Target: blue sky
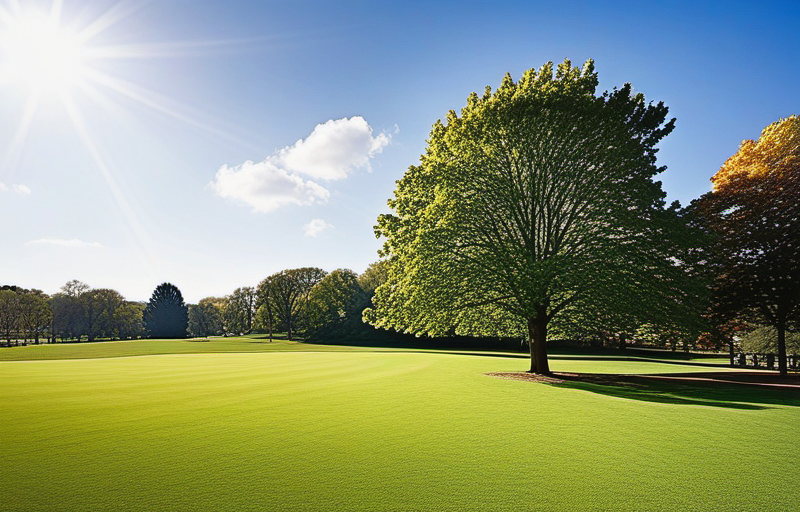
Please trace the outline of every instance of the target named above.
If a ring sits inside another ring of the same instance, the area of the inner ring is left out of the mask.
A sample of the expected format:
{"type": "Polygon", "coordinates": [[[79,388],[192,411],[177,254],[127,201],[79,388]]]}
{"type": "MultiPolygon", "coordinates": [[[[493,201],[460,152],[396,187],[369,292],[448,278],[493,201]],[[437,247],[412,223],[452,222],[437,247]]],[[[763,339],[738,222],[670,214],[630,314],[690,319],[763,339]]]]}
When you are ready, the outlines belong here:
{"type": "Polygon", "coordinates": [[[568,57],[577,65],[594,58],[602,90],[630,82],[650,100],[666,102],[677,128],[660,146],[659,162],[669,168],[660,178],[669,197],[685,203],[709,190],[709,179],[744,138],[755,138],[767,123],[800,112],[800,2],[346,2],[275,2],[162,0],[149,2],[0,0],[0,242],[0,282],[56,292],[70,278],[118,290],[131,300],[146,300],[156,285],[166,280],[178,285],[189,302],[253,285],[277,270],[306,265],[361,271],[378,256],[372,225],[407,167],[417,162],[432,124],[450,109],[460,109],[470,92],[497,86],[506,71],[516,78],[526,69],[568,57]],[[97,32],[76,45],[80,58],[63,52],[74,39],[21,60],[44,59],[38,69],[19,68],[19,26],[60,6],[56,32],[67,39],[93,26],[97,32]]]}

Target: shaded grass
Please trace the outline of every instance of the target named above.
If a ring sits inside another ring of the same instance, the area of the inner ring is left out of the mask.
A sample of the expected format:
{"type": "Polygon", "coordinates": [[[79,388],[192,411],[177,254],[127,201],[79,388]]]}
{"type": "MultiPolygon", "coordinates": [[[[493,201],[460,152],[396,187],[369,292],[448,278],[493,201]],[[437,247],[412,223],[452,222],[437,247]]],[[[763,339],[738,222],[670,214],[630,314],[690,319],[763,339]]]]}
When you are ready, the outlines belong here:
{"type": "Polygon", "coordinates": [[[652,402],[748,409],[768,409],[768,404],[800,407],[800,379],[795,376],[784,378],[764,372],[728,372],[717,372],[668,373],[657,375],[640,375],[585,373],[557,373],[550,377],[543,377],[523,372],[501,373],[492,372],[488,375],[504,378],[548,384],[553,386],[588,391],[609,396],[652,402]]]}
{"type": "MultiPolygon", "coordinates": [[[[48,360],[0,363],[0,438],[2,445],[0,492],[3,510],[734,510],[791,510],[800,498],[796,435],[800,409],[752,397],[759,409],[709,407],[634,399],[572,387],[536,384],[485,377],[487,371],[523,371],[526,361],[515,358],[411,351],[323,351],[312,345],[289,344],[269,352],[190,354],[96,359],[48,360]]],[[[634,361],[566,358],[552,360],[553,371],[599,374],[689,372],[693,367],[634,361]]],[[[116,346],[104,343],[93,350],[120,354],[116,346]]],[[[260,345],[242,338],[240,345],[260,345]]]]}

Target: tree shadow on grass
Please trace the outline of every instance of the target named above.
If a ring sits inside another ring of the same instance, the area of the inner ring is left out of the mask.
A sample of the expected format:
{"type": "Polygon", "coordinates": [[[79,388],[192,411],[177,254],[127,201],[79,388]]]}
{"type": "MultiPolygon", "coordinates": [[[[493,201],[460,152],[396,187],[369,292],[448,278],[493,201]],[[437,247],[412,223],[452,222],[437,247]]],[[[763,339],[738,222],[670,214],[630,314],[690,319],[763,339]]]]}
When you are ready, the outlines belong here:
{"type": "Polygon", "coordinates": [[[770,408],[775,405],[800,407],[800,380],[795,376],[781,379],[778,375],[764,372],[718,372],[671,374],[639,375],[558,373],[550,377],[541,377],[522,372],[512,373],[492,374],[499,377],[540,382],[556,387],[578,389],[608,396],[651,402],[687,405],[698,405],[727,408],[757,410],[770,408]]]}
{"type": "Polygon", "coordinates": [[[302,338],[297,338],[290,340],[286,333],[274,333],[271,339],[268,334],[259,335],[255,336],[251,336],[249,343],[268,343],[274,341],[283,341],[294,342],[298,343],[303,341],[302,338]]]}

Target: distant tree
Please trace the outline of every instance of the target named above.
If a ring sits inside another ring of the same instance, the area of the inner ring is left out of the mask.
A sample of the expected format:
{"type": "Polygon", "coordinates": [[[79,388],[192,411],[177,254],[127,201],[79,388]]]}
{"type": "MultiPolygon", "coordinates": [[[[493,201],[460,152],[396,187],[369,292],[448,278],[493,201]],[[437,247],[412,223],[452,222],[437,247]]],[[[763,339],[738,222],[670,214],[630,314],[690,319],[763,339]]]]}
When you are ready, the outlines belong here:
{"type": "Polygon", "coordinates": [[[124,304],[125,300],[123,296],[117,291],[110,289],[92,289],[83,293],[79,296],[83,304],[83,309],[85,317],[85,332],[90,342],[98,338],[111,338],[116,336],[118,329],[116,324],[117,318],[117,310],[124,304]]]}
{"type": "Polygon", "coordinates": [[[61,289],[62,293],[73,297],[77,297],[90,290],[91,287],[87,284],[78,280],[71,280],[66,283],[61,289]]]}
{"type": "Polygon", "coordinates": [[[792,325],[797,325],[800,315],[800,190],[800,118],[792,116],[767,126],[757,141],[744,140],[735,155],[728,159],[712,178],[713,190],[701,198],[698,206],[706,217],[709,227],[716,237],[713,255],[716,274],[713,289],[713,309],[720,322],[728,321],[735,316],[775,328],[779,372],[787,375],[786,346],[786,332],[792,325]]]}
{"type": "Polygon", "coordinates": [[[674,202],[668,209],[652,209],[637,238],[636,260],[620,267],[615,275],[609,276],[602,296],[588,308],[579,302],[566,307],[553,321],[553,330],[559,338],[580,338],[589,334],[601,339],[608,345],[615,345],[624,351],[629,341],[655,343],[653,336],[657,334],[658,339],[682,344],[686,348],[694,344],[702,332],[709,328],[703,314],[708,306],[708,280],[705,274],[705,254],[702,250],[709,241],[704,230],[694,224],[693,210],[681,208],[678,202],[674,202]],[[647,340],[640,335],[642,329],[648,333],[647,340]],[[614,283],[629,283],[619,286],[614,283]]]}
{"type": "Polygon", "coordinates": [[[141,337],[145,334],[143,323],[143,315],[146,305],[140,302],[124,301],[116,310],[113,319],[113,323],[116,337],[123,339],[133,339],[141,337]]]}
{"type": "Polygon", "coordinates": [[[209,297],[201,299],[197,305],[190,305],[188,313],[188,325],[189,335],[193,337],[205,337],[211,335],[220,335],[224,333],[224,327],[222,309],[220,304],[222,300],[214,297],[209,297]]]}
{"type": "MultiPolygon", "coordinates": [[[[758,326],[750,332],[741,336],[740,342],[742,350],[753,353],[777,353],[778,347],[778,333],[774,327],[766,326],[758,326]]],[[[800,333],[787,333],[785,339],[787,353],[794,354],[800,354],[800,333]]]]}
{"type": "Polygon", "coordinates": [[[532,373],[549,374],[546,343],[551,322],[574,310],[610,309],[617,297],[629,297],[619,307],[643,297],[663,310],[672,299],[663,295],[654,276],[674,271],[675,266],[660,244],[650,245],[656,237],[654,222],[662,216],[665,194],[652,178],[664,169],[656,166],[656,144],[673,129],[674,121],[666,121],[667,106],[647,104],[642,94],[634,94],[629,84],[596,97],[598,80],[592,60],[576,69],[567,60],[554,70],[551,63],[526,73],[516,84],[508,74],[497,91],[470,95],[460,115],[450,110],[445,123],[435,123],[420,165],[409,167],[389,203],[394,213],[379,216],[376,233],[386,238],[383,253],[389,260],[389,280],[377,289],[373,307],[365,315],[374,326],[436,335],[453,332],[466,334],[525,335],[529,341],[532,373]]]}
{"type": "Polygon", "coordinates": [[[52,315],[49,305],[48,298],[42,291],[33,289],[22,292],[19,297],[19,328],[22,333],[23,337],[27,341],[30,337],[38,344],[42,335],[46,332],[49,326],[52,315]]]}
{"type": "Polygon", "coordinates": [[[150,338],[185,338],[187,334],[188,312],[181,293],[177,287],[170,283],[161,283],[154,291],[144,310],[143,318],[145,329],[150,338]]]}
{"type": "Polygon", "coordinates": [[[276,313],[277,309],[277,303],[275,293],[272,288],[272,281],[268,278],[260,283],[257,288],[257,298],[256,323],[259,327],[265,329],[268,333],[269,339],[272,343],[274,331],[276,327],[277,317],[276,313]]]}
{"type": "Polygon", "coordinates": [[[358,276],[358,283],[362,290],[371,297],[375,292],[376,289],[388,279],[389,267],[389,260],[381,259],[369,265],[365,271],[358,276]]]}
{"type": "Polygon", "coordinates": [[[350,269],[337,269],[324,277],[310,292],[307,307],[309,336],[315,338],[335,338],[358,337],[363,333],[365,325],[362,321],[362,312],[367,305],[370,297],[360,286],[358,276],[350,269]]]}
{"type": "Polygon", "coordinates": [[[11,346],[12,338],[16,341],[16,331],[18,327],[20,318],[20,305],[19,296],[16,292],[9,289],[0,290],[0,333],[5,338],[7,346],[11,346]]]}
{"type": "Polygon", "coordinates": [[[243,287],[235,289],[232,294],[228,296],[225,311],[225,323],[227,331],[239,334],[248,333],[252,332],[254,316],[256,311],[257,297],[255,289],[251,287],[243,287]]]}
{"type": "Polygon", "coordinates": [[[640,325],[634,333],[632,337],[639,343],[647,345],[662,347],[667,347],[674,351],[680,346],[687,352],[696,345],[698,337],[697,333],[689,329],[684,328],[676,323],[666,325],[644,324],[640,325]]]}
{"type": "Polygon", "coordinates": [[[50,298],[49,302],[52,313],[51,324],[51,332],[54,340],[57,335],[63,340],[67,338],[74,338],[79,342],[83,334],[88,334],[87,317],[85,309],[86,304],[82,296],[91,289],[89,285],[77,280],[71,280],[61,287],[61,291],[50,298]]]}
{"type": "Polygon", "coordinates": [[[284,270],[270,276],[260,283],[258,296],[263,300],[267,300],[273,313],[287,328],[288,339],[292,340],[297,327],[298,322],[302,322],[302,317],[304,313],[309,293],[314,286],[325,277],[326,271],[315,267],[304,267],[293,269],[284,270]]]}
{"type": "Polygon", "coordinates": [[[68,338],[76,338],[80,342],[80,337],[84,330],[83,324],[84,320],[83,303],[79,297],[60,292],[55,294],[51,297],[49,302],[52,313],[51,324],[51,331],[54,341],[56,336],[60,337],[62,341],[68,338]]]}

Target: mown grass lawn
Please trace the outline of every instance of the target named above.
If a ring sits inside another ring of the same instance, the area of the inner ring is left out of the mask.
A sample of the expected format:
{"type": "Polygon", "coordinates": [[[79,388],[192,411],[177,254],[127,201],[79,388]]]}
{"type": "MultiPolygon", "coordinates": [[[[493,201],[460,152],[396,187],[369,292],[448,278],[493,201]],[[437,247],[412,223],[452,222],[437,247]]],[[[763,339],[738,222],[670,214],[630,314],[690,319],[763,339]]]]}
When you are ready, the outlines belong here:
{"type": "MultiPolygon", "coordinates": [[[[224,341],[228,348],[206,342],[172,341],[92,344],[80,359],[74,345],[0,350],[0,459],[0,510],[741,510],[796,510],[800,501],[800,396],[781,390],[705,394],[671,387],[623,397],[585,389],[488,377],[487,372],[525,370],[527,360],[507,355],[328,347],[243,339],[224,341]],[[192,347],[205,343],[209,353],[192,347]]],[[[692,372],[695,366],[595,357],[556,357],[550,363],[555,371],[610,373],[692,372]]]]}

